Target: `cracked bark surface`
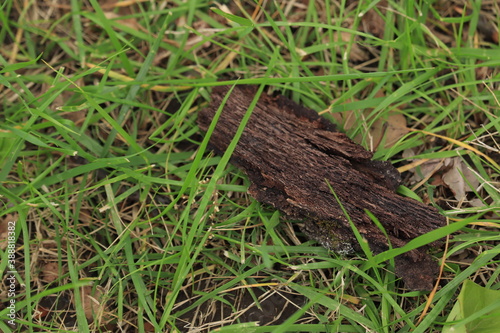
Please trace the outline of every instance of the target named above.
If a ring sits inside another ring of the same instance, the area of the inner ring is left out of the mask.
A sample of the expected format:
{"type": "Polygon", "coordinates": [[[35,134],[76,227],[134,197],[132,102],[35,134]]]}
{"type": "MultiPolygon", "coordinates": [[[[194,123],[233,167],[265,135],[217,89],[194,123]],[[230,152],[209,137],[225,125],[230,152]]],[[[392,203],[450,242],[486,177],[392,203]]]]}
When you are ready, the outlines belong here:
{"type": "MultiPolygon", "coordinates": [[[[251,182],[249,192],[257,201],[274,206],[290,218],[304,220],[303,230],[306,235],[332,250],[347,253],[361,250],[347,219],[327,184],[332,187],[350,217],[375,254],[389,249],[389,242],[394,247],[401,247],[414,238],[445,225],[446,219],[434,208],[395,193],[401,182],[400,173],[388,161],[372,161],[372,153],[352,141],[345,134],[335,130],[335,126],[312,110],[298,105],[282,96],[273,97],[262,94],[232,155],[231,162],[244,170],[251,182]],[[366,213],[365,208],[374,214],[387,232],[388,239],[366,213]]],[[[256,88],[251,86],[236,86],[229,97],[210,139],[210,143],[215,152],[221,154],[226,150],[256,92],[256,88]]],[[[404,280],[407,287],[413,290],[430,290],[438,270],[438,266],[427,252],[429,246],[440,246],[439,241],[395,257],[395,273],[404,280]]],[[[203,132],[207,130],[229,87],[220,86],[213,89],[211,105],[199,113],[198,123],[203,132]]]]}

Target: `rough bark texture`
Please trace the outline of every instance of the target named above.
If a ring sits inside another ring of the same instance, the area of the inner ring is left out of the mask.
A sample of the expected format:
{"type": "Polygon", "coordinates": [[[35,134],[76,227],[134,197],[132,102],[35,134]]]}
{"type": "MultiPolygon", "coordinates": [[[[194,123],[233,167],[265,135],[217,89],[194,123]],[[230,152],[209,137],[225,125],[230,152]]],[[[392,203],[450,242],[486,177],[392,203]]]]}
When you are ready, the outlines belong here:
{"type": "MultiPolygon", "coordinates": [[[[304,220],[303,231],[311,238],[316,240],[326,247],[338,252],[352,252],[360,249],[347,219],[328,186],[330,184],[350,217],[375,254],[389,249],[387,238],[365,212],[365,208],[376,216],[387,232],[392,247],[400,247],[418,236],[445,225],[445,218],[435,209],[406,197],[399,196],[395,192],[401,181],[399,173],[388,161],[371,161],[372,153],[350,140],[345,134],[335,131],[335,127],[312,110],[303,107],[283,97],[272,97],[262,94],[232,155],[232,162],[246,172],[252,184],[248,192],[258,201],[274,206],[291,218],[304,220]]],[[[212,146],[218,154],[225,152],[257,90],[252,86],[236,86],[226,104],[210,140],[212,146]]],[[[430,290],[439,267],[426,252],[427,248],[418,248],[395,258],[396,274],[404,280],[408,288],[415,290],[430,290]]],[[[198,122],[201,129],[206,132],[229,87],[214,87],[211,106],[200,112],[198,122]]]]}

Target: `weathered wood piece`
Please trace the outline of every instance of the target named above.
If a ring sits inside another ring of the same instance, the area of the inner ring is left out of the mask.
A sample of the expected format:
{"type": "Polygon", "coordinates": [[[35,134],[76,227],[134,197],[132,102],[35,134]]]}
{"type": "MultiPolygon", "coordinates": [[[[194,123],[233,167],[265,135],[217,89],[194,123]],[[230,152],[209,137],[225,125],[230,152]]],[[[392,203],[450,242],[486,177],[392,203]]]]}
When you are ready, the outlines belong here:
{"type": "MultiPolygon", "coordinates": [[[[303,107],[281,96],[272,97],[262,94],[232,155],[232,162],[245,171],[251,182],[249,192],[256,200],[273,206],[291,218],[304,220],[303,231],[311,238],[316,240],[329,249],[340,252],[360,251],[360,247],[346,217],[327,184],[331,185],[351,219],[374,253],[379,253],[389,249],[388,240],[393,247],[400,247],[418,236],[445,225],[445,218],[435,209],[410,198],[399,196],[395,192],[401,181],[399,172],[388,161],[371,161],[372,153],[352,141],[344,134],[335,130],[335,126],[312,110],[303,107]],[[365,212],[365,208],[373,213],[384,227],[389,240],[365,212]]],[[[256,92],[255,86],[238,86],[232,91],[209,142],[219,155],[226,150],[256,92]]],[[[413,290],[430,290],[439,267],[426,252],[427,248],[418,248],[395,258],[396,274],[404,280],[407,287],[413,290]]],[[[229,87],[221,86],[213,89],[211,105],[199,113],[198,124],[206,132],[229,87]]],[[[434,242],[431,246],[439,246],[439,242],[434,242]]]]}

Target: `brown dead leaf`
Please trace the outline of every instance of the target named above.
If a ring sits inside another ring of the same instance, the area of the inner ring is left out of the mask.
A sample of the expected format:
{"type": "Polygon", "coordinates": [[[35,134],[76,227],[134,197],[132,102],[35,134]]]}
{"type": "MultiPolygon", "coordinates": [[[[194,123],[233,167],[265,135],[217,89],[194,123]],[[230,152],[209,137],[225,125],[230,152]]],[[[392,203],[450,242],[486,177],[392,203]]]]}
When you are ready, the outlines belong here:
{"type": "Polygon", "coordinates": [[[148,333],[152,333],[155,332],[155,328],[151,323],[147,322],[145,322],[144,325],[144,331],[148,333]]]}
{"type": "Polygon", "coordinates": [[[87,108],[82,110],[75,111],[69,112],[63,112],[60,114],[63,118],[71,120],[76,126],[79,126],[83,124],[85,120],[88,113],[88,112],[87,108]]]}
{"type": "MultiPolygon", "coordinates": [[[[401,138],[408,133],[406,119],[402,114],[390,111],[388,115],[387,119],[377,119],[370,128],[368,134],[369,136],[366,141],[370,143],[370,150],[376,150],[382,142],[384,148],[390,148],[401,138]]],[[[362,112],[358,112],[350,110],[339,113],[335,113],[332,115],[335,120],[343,126],[344,130],[348,130],[352,128],[360,122],[364,122],[366,118],[370,115],[371,109],[367,109],[362,112]]],[[[361,143],[363,139],[363,135],[359,134],[352,139],[357,143],[361,143]]]]}
{"type": "Polygon", "coordinates": [[[341,56],[343,56],[347,44],[351,43],[351,37],[355,40],[351,45],[349,56],[349,60],[356,62],[361,62],[369,60],[369,54],[362,49],[356,42],[359,39],[355,36],[353,37],[351,33],[343,31],[341,32],[336,32],[334,36],[334,41],[329,41],[325,40],[324,43],[333,42],[337,42],[341,41],[347,43],[341,48],[337,48],[337,53],[341,56]]]}
{"type": "Polygon", "coordinates": [[[134,17],[124,19],[120,17],[130,16],[135,13],[133,8],[135,4],[146,0],[121,1],[113,0],[105,0],[100,3],[101,7],[104,11],[104,14],[107,19],[113,20],[132,29],[140,31],[145,31],[145,29],[139,24],[138,20],[134,17]]]}
{"type": "Polygon", "coordinates": [[[32,318],[36,320],[41,320],[47,316],[51,311],[51,309],[49,308],[47,308],[41,305],[38,305],[33,314],[33,316],[32,318]]]}
{"type": "Polygon", "coordinates": [[[116,13],[114,12],[108,11],[103,13],[107,19],[114,20],[115,18],[117,22],[130,28],[136,30],[140,31],[144,31],[144,29],[135,18],[119,19],[120,17],[125,16],[116,13]]]}
{"type": "Polygon", "coordinates": [[[440,159],[432,159],[420,165],[418,171],[415,171],[414,176],[409,180],[417,182],[423,179],[429,178],[436,174],[436,172],[442,169],[443,163],[440,159]]]}
{"type": "Polygon", "coordinates": [[[355,111],[351,110],[346,111],[334,113],[333,112],[332,116],[338,124],[342,125],[342,128],[346,131],[350,129],[354,126],[357,117],[355,111]]]}
{"type": "Polygon", "coordinates": [[[435,186],[440,186],[445,185],[444,180],[443,182],[442,175],[440,174],[434,174],[431,180],[430,185],[435,186]]]}
{"type": "Polygon", "coordinates": [[[485,204],[481,199],[477,198],[473,198],[473,199],[469,201],[469,204],[473,207],[484,207],[485,205],[485,204]]]}
{"type": "MultiPolygon", "coordinates": [[[[477,67],[475,70],[476,81],[477,79],[479,81],[486,80],[492,77],[494,73],[494,67],[491,67],[483,66],[481,67],[477,67]]],[[[484,90],[484,85],[478,85],[478,89],[482,90],[483,88],[484,90]]]]}
{"type": "Polygon", "coordinates": [[[79,213],[79,220],[82,224],[86,225],[90,225],[93,221],[92,216],[92,211],[84,208],[85,209],[81,209],[79,213]]]}
{"type": "MultiPolygon", "coordinates": [[[[378,13],[373,7],[363,15],[361,19],[361,27],[364,32],[372,34],[378,38],[382,38],[384,34],[385,28],[385,21],[378,13]]],[[[376,7],[383,15],[386,11],[387,1],[383,0],[377,3],[376,7]]]]}
{"type": "MultiPolygon", "coordinates": [[[[422,163],[419,163],[417,168],[410,169],[413,174],[410,179],[410,183],[417,183],[425,179],[428,179],[434,176],[436,176],[438,171],[442,169],[444,163],[442,159],[429,159],[422,163]]],[[[403,150],[402,157],[410,161],[413,161],[412,157],[415,156],[414,148],[403,150]]],[[[442,180],[440,180],[440,181],[442,185],[442,180]]]]}
{"type": "Polygon", "coordinates": [[[492,40],[495,44],[498,44],[499,42],[499,31],[495,30],[492,34],[491,36],[492,40]]]}
{"type": "MultiPolygon", "coordinates": [[[[465,200],[467,192],[472,192],[479,186],[479,182],[474,172],[470,170],[459,156],[442,159],[431,159],[419,165],[418,169],[413,169],[413,175],[410,179],[411,182],[419,182],[424,179],[434,178],[432,181],[432,185],[442,185],[448,187],[453,193],[455,198],[458,202],[465,200]]],[[[411,148],[403,152],[403,157],[409,159],[415,154],[411,148]]]]}
{"type": "Polygon", "coordinates": [[[479,182],[477,178],[474,173],[470,170],[460,157],[453,157],[445,160],[445,165],[450,167],[442,176],[443,181],[450,189],[453,193],[457,201],[461,202],[466,199],[466,192],[470,192],[475,190],[479,186],[479,182]]]}
{"type": "Polygon", "coordinates": [[[102,305],[103,298],[103,293],[101,292],[101,288],[98,287],[94,289],[92,286],[83,286],[81,290],[82,305],[87,319],[92,320],[96,318],[95,315],[101,313],[103,309],[102,310],[103,304],[102,305]]]}
{"type": "Polygon", "coordinates": [[[406,118],[401,113],[395,112],[389,112],[389,116],[387,120],[387,124],[385,140],[384,148],[389,148],[393,146],[399,140],[408,133],[406,118]]]}
{"type": "Polygon", "coordinates": [[[100,7],[104,10],[110,10],[114,8],[120,8],[132,6],[140,2],[145,2],[150,0],[124,0],[120,1],[116,0],[101,0],[99,3],[100,7]]]}
{"type": "Polygon", "coordinates": [[[59,276],[58,267],[58,263],[56,262],[47,262],[49,263],[45,263],[41,269],[41,277],[42,281],[49,283],[50,283],[56,280],[59,276]]]}

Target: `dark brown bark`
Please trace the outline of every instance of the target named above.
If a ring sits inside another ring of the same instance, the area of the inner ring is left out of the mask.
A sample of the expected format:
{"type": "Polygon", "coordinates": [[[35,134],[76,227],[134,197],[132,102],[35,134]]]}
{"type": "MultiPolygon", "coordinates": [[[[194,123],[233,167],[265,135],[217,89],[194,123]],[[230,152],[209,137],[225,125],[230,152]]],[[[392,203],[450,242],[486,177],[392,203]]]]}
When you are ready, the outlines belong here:
{"type": "MultiPolygon", "coordinates": [[[[409,198],[400,196],[394,193],[401,181],[399,173],[389,161],[371,161],[372,153],[350,140],[345,134],[335,131],[335,127],[312,110],[303,107],[281,96],[275,98],[262,94],[232,155],[232,162],[244,170],[251,181],[249,192],[256,200],[274,206],[291,218],[304,220],[303,231],[311,238],[316,240],[326,247],[339,252],[359,251],[360,247],[347,219],[328,186],[330,184],[353,222],[374,253],[381,253],[389,248],[388,239],[365,212],[365,208],[375,215],[385,229],[392,247],[400,247],[418,236],[445,225],[445,218],[435,209],[409,198]]],[[[210,140],[215,151],[222,154],[227,148],[257,90],[252,86],[236,86],[225,106],[210,140]]],[[[438,269],[437,265],[426,252],[427,248],[418,248],[395,258],[396,274],[404,280],[408,288],[415,290],[430,290],[438,269]]],[[[223,86],[214,88],[210,106],[199,113],[198,124],[206,132],[229,87],[223,86]]]]}

